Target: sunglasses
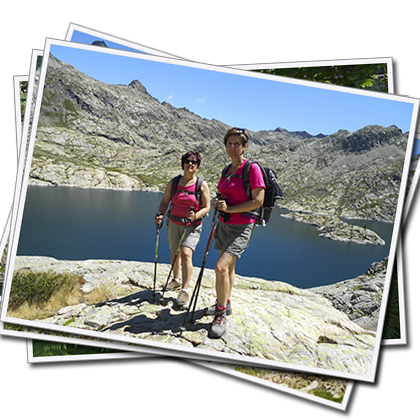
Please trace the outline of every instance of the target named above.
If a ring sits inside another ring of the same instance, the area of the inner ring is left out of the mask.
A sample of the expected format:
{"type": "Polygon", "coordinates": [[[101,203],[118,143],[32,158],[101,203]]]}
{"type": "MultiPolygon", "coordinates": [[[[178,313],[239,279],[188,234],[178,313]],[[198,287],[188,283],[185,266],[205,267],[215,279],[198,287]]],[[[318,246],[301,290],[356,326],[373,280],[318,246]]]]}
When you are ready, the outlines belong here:
{"type": "Polygon", "coordinates": [[[185,163],[188,164],[196,165],[197,163],[197,161],[191,160],[186,160],[185,163]]]}
{"type": "Polygon", "coordinates": [[[248,137],[248,136],[245,131],[244,129],[236,127],[235,127],[232,129],[240,132],[240,133],[245,135],[246,137],[247,139],[248,137]]]}

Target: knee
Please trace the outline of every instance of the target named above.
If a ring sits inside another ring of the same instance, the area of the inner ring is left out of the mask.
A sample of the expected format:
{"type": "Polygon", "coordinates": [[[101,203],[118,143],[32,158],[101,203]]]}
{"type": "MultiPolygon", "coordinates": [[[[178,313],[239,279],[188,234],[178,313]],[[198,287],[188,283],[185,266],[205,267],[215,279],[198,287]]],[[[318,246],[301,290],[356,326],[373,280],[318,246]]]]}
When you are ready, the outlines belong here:
{"type": "Polygon", "coordinates": [[[187,247],[182,247],[181,250],[181,259],[183,263],[188,263],[186,262],[192,261],[192,255],[193,253],[191,249],[187,247]]]}
{"type": "Polygon", "coordinates": [[[223,262],[219,261],[217,261],[215,266],[215,270],[217,276],[219,274],[223,274],[227,273],[228,269],[228,268],[223,262]]]}

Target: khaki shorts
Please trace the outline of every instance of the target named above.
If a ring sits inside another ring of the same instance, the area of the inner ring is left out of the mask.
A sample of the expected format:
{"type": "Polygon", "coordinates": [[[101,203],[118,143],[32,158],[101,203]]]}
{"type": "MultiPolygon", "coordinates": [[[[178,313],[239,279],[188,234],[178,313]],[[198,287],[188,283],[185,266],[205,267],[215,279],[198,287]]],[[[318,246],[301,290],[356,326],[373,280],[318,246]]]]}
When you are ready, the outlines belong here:
{"type": "MultiPolygon", "coordinates": [[[[175,253],[176,252],[184,230],[184,226],[178,225],[174,223],[168,219],[167,230],[167,238],[171,252],[175,253]]],[[[194,251],[199,241],[202,229],[202,225],[188,227],[183,241],[181,246],[185,246],[190,248],[194,251]]]]}
{"type": "Polygon", "coordinates": [[[256,223],[235,225],[227,224],[221,221],[220,220],[215,235],[214,249],[225,252],[239,259],[248,246],[252,237],[255,225],[256,223]]]}

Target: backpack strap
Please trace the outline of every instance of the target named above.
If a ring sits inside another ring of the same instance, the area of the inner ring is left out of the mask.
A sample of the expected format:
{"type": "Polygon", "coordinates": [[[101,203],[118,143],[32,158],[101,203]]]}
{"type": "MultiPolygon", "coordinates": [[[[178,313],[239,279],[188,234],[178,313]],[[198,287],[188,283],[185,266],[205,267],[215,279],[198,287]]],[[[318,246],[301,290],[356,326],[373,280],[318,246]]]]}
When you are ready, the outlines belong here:
{"type": "Polygon", "coordinates": [[[250,168],[252,164],[252,163],[256,163],[256,162],[249,160],[247,160],[244,165],[243,172],[243,176],[242,174],[244,185],[246,190],[246,194],[252,199],[252,194],[250,182],[250,168]]]}
{"type": "MultiPolygon", "coordinates": [[[[246,193],[251,200],[252,198],[252,194],[250,182],[250,169],[252,164],[255,163],[261,168],[261,167],[258,163],[258,162],[253,161],[249,160],[245,162],[243,170],[243,181],[246,192],[246,193]]],[[[261,217],[262,211],[262,207],[257,208],[252,211],[240,213],[246,216],[251,217],[255,219],[255,220],[259,220],[261,217]]]]}
{"type": "Polygon", "coordinates": [[[202,202],[201,204],[202,189],[203,181],[204,181],[202,177],[197,177],[196,186],[196,193],[195,191],[197,202],[201,208],[202,202]]]}
{"type": "Polygon", "coordinates": [[[223,179],[227,178],[229,169],[231,166],[231,164],[227,164],[229,165],[226,165],[222,171],[222,174],[221,175],[223,179]]]}
{"type": "Polygon", "coordinates": [[[175,176],[172,180],[171,197],[171,201],[175,194],[178,186],[181,175],[175,176]]]}

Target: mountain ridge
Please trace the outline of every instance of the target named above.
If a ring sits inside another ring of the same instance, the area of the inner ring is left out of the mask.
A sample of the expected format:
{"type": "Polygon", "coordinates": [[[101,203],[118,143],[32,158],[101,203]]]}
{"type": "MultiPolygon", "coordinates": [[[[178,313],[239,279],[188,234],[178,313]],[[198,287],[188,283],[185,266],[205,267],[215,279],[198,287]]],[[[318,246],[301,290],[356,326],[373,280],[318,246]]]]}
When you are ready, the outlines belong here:
{"type": "MultiPolygon", "coordinates": [[[[30,177],[30,182],[45,185],[63,185],[90,188],[118,188],[163,191],[168,181],[181,171],[180,158],[188,150],[198,151],[202,156],[201,174],[210,185],[211,192],[215,193],[221,170],[228,161],[222,139],[230,126],[222,121],[203,118],[185,108],[177,108],[166,102],[161,102],[149,94],[146,87],[138,80],[131,81],[129,85],[110,85],[97,81],[50,55],[46,78],[30,177]]],[[[313,136],[304,131],[289,131],[280,127],[270,130],[250,131],[250,141],[246,156],[274,169],[278,176],[285,196],[281,206],[292,211],[301,211],[352,218],[358,218],[392,222],[395,215],[408,135],[397,127],[367,126],[352,133],[344,129],[330,135],[320,134],[313,136]]]]}

